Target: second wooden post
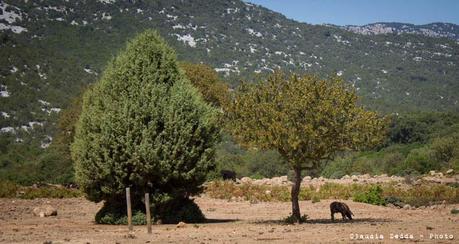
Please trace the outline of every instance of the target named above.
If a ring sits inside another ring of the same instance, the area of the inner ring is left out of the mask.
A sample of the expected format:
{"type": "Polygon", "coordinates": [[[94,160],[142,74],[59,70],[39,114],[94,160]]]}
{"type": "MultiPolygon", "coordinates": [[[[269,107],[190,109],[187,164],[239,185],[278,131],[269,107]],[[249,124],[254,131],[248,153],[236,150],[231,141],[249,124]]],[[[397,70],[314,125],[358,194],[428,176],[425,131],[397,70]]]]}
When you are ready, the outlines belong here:
{"type": "Polygon", "coordinates": [[[130,188],[126,188],[126,193],[127,209],[128,221],[128,225],[129,231],[131,231],[133,230],[132,221],[132,214],[131,203],[130,192],[130,188]]]}

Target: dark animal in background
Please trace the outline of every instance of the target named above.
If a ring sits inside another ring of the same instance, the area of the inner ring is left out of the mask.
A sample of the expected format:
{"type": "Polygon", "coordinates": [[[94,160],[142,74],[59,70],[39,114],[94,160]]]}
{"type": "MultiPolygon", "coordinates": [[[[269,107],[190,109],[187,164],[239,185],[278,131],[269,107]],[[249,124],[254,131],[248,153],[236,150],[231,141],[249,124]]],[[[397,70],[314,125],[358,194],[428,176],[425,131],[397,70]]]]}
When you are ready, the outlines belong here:
{"type": "Polygon", "coordinates": [[[221,175],[224,181],[225,180],[229,180],[236,181],[236,173],[234,171],[228,170],[221,170],[221,175]]]}
{"type": "Polygon", "coordinates": [[[334,214],[337,213],[341,213],[343,220],[345,220],[347,216],[348,220],[352,220],[352,215],[354,215],[346,204],[341,202],[333,202],[330,204],[331,218],[333,221],[334,219],[334,214]]]}

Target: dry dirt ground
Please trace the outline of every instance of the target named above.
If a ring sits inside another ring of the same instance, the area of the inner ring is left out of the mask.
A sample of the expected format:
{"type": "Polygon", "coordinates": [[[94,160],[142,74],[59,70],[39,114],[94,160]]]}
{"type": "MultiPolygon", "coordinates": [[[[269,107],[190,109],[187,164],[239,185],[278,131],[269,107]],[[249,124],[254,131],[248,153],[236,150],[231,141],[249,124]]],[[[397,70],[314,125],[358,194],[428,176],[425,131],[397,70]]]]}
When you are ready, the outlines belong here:
{"type": "Polygon", "coordinates": [[[390,239],[396,235],[412,236],[414,242],[433,243],[459,243],[459,215],[450,214],[450,210],[458,205],[449,205],[436,209],[403,210],[346,201],[356,216],[354,221],[342,222],[340,215],[337,222],[331,222],[329,210],[330,199],[313,204],[310,200],[301,202],[302,213],[307,213],[310,219],[307,223],[299,225],[286,225],[279,221],[290,213],[290,203],[273,202],[267,203],[231,202],[203,197],[195,199],[210,222],[202,224],[187,224],[180,229],[173,225],[153,225],[153,233],[148,235],[145,226],[136,226],[130,235],[126,226],[96,225],[93,220],[95,214],[102,205],[92,203],[82,198],[68,199],[38,199],[34,200],[0,199],[0,243],[44,243],[48,241],[55,243],[241,243],[330,243],[343,242],[366,243],[370,242],[399,243],[408,242],[404,240],[390,239]],[[58,216],[42,218],[33,215],[32,208],[48,203],[57,208],[58,216]],[[434,240],[429,238],[429,234],[445,235],[454,236],[454,240],[434,240]],[[374,238],[383,236],[385,240],[369,240],[371,233],[374,238]],[[350,236],[361,237],[365,240],[353,240],[350,236]]]}

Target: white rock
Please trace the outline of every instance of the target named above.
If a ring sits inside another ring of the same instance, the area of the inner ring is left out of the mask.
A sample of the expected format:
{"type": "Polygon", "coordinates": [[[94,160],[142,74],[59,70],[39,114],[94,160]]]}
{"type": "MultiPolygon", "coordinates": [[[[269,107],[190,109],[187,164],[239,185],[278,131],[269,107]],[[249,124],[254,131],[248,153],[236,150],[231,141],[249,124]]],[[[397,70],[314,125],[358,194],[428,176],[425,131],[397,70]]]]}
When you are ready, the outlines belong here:
{"type": "Polygon", "coordinates": [[[309,181],[313,178],[310,176],[305,176],[303,179],[303,181],[309,181]]]}
{"type": "Polygon", "coordinates": [[[252,181],[253,180],[249,177],[243,177],[243,179],[242,177],[240,181],[243,183],[251,183],[252,181]]]}
{"type": "Polygon", "coordinates": [[[178,228],[182,228],[186,227],[186,223],[182,222],[180,222],[175,226],[178,228]]]}
{"type": "Polygon", "coordinates": [[[365,175],[361,175],[360,178],[367,179],[371,178],[372,177],[368,174],[363,174],[365,175]]]}
{"type": "Polygon", "coordinates": [[[34,215],[41,217],[56,216],[57,214],[57,210],[53,207],[50,205],[42,205],[44,206],[34,208],[33,211],[34,215]]]}

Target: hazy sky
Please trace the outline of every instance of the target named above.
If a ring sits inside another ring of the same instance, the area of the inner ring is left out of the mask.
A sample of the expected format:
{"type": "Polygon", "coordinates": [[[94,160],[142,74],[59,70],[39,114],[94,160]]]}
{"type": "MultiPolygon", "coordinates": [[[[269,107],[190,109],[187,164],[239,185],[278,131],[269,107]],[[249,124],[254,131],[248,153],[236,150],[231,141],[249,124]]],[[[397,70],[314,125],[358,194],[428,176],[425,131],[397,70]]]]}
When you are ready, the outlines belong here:
{"type": "Polygon", "coordinates": [[[360,25],[377,22],[400,22],[418,24],[425,24],[435,22],[446,22],[459,24],[459,0],[246,0],[249,2],[261,5],[267,8],[283,14],[289,18],[308,23],[317,24],[329,23],[339,25],[360,25]]]}

